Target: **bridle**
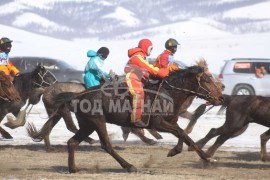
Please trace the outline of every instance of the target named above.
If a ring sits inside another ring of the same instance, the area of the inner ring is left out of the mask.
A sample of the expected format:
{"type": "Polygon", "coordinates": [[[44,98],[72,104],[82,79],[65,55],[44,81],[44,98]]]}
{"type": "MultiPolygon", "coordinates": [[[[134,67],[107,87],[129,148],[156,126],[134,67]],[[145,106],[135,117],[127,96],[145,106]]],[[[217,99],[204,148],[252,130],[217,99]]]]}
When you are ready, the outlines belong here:
{"type": "Polygon", "coordinates": [[[40,74],[42,73],[40,71],[38,74],[41,80],[41,83],[38,83],[34,81],[32,81],[34,84],[44,89],[45,88],[57,82],[57,80],[53,73],[49,72],[51,71],[46,70],[44,74],[40,74]],[[53,78],[56,80],[52,83],[50,83],[44,80],[44,78],[47,73],[48,73],[53,76],[53,78]]]}
{"type": "Polygon", "coordinates": [[[203,87],[201,85],[200,79],[202,78],[196,78],[197,80],[197,82],[199,86],[198,90],[196,91],[191,90],[183,88],[175,87],[177,86],[172,85],[165,79],[162,80],[161,85],[163,84],[163,81],[170,87],[173,89],[174,89],[185,92],[190,93],[199,97],[202,97],[206,99],[215,99],[211,94],[211,92],[207,90],[203,87]],[[207,94],[204,94],[197,92],[201,89],[207,92],[207,94]]]}
{"type": "Polygon", "coordinates": [[[1,98],[2,100],[10,102],[11,101],[11,97],[4,91],[2,87],[2,83],[0,81],[0,88],[2,92],[3,92],[6,97],[0,96],[0,100],[1,98]]]}

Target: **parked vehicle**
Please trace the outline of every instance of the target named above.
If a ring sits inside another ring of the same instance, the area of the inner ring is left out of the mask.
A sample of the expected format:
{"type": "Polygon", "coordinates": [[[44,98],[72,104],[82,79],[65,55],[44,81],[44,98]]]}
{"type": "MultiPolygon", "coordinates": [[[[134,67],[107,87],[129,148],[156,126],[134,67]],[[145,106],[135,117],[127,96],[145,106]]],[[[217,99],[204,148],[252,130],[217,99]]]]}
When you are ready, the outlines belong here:
{"type": "Polygon", "coordinates": [[[77,70],[70,65],[64,61],[56,59],[47,58],[43,57],[10,57],[11,62],[19,69],[21,73],[30,72],[35,68],[37,64],[41,63],[44,67],[52,72],[56,77],[59,82],[74,82],[83,83],[84,81],[83,82],[84,71],[77,70]]]}
{"type": "Polygon", "coordinates": [[[234,58],[236,59],[226,60],[224,65],[219,76],[222,82],[225,86],[224,94],[233,95],[255,95],[270,96],[270,89],[269,91],[270,83],[270,59],[254,58],[234,58]],[[265,70],[260,77],[256,72],[257,68],[264,68],[265,70]]]}

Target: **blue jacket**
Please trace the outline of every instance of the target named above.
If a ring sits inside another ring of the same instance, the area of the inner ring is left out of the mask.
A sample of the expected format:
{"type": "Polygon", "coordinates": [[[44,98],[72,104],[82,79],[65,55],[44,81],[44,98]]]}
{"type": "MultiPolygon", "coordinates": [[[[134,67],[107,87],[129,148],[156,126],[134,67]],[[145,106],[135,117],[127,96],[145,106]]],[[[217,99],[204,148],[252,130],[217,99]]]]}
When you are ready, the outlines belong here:
{"type": "Polygon", "coordinates": [[[103,67],[104,62],[95,51],[91,50],[90,49],[87,53],[87,56],[91,58],[89,60],[85,67],[85,74],[84,79],[85,87],[88,88],[95,86],[100,85],[100,81],[101,81],[103,77],[108,78],[111,76],[108,73],[104,72],[103,67]]]}

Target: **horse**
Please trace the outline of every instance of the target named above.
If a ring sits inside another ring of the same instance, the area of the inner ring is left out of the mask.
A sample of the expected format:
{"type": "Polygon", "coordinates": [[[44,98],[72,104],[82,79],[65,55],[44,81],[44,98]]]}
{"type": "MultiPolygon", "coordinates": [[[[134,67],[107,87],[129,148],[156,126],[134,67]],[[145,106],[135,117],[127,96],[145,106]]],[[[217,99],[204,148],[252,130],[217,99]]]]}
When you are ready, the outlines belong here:
{"type": "MultiPolygon", "coordinates": [[[[217,128],[213,128],[208,132],[206,136],[196,142],[199,147],[203,148],[206,143],[214,137],[218,136],[216,140],[213,145],[209,147],[206,153],[212,157],[218,148],[226,141],[231,138],[241,135],[248,127],[249,123],[256,123],[270,128],[270,113],[269,111],[270,107],[270,97],[266,97],[253,95],[224,95],[224,101],[222,105],[223,109],[227,107],[226,114],[226,119],[224,123],[221,127],[217,128]]],[[[262,161],[270,161],[267,155],[266,146],[267,141],[270,139],[270,129],[267,130],[267,131],[260,135],[261,143],[261,153],[260,151],[262,161]]]]}
{"type": "Polygon", "coordinates": [[[21,97],[20,97],[18,92],[14,86],[12,82],[11,77],[7,75],[2,71],[0,71],[0,101],[1,103],[6,102],[17,102],[21,100],[21,97]]]}
{"type": "MultiPolygon", "coordinates": [[[[0,122],[2,121],[5,116],[9,113],[11,113],[19,119],[19,123],[15,121],[9,120],[5,125],[10,128],[13,129],[19,126],[23,126],[25,123],[25,116],[26,108],[24,112],[19,110],[25,105],[28,99],[28,103],[27,107],[31,104],[33,105],[38,103],[43,92],[45,87],[47,87],[56,82],[56,80],[55,76],[51,73],[44,67],[40,65],[36,65],[38,66],[31,72],[25,73],[20,74],[19,76],[15,76],[13,82],[16,89],[19,94],[20,99],[21,100],[12,102],[2,101],[1,99],[0,108],[0,122]]],[[[2,128],[1,127],[0,132],[4,138],[8,139],[12,139],[13,137],[6,131],[2,128]]]]}
{"type": "MultiPolygon", "coordinates": [[[[62,117],[64,121],[68,130],[74,133],[77,133],[77,128],[73,122],[72,117],[70,111],[66,108],[58,109],[57,113],[53,113],[57,107],[54,99],[59,93],[66,92],[70,91],[79,93],[85,90],[85,86],[81,83],[67,82],[58,82],[45,89],[42,99],[44,105],[47,112],[49,118],[42,128],[39,132],[33,129],[30,136],[37,141],[40,141],[44,139],[46,151],[50,151],[51,149],[50,141],[49,136],[51,131],[62,117]]],[[[202,108],[201,105],[197,110],[196,109],[194,115],[187,111],[187,109],[190,105],[195,97],[196,96],[191,96],[180,106],[180,116],[185,117],[191,120],[185,131],[191,130],[199,116],[202,114],[205,109],[205,107],[202,108]]],[[[143,129],[126,127],[121,127],[123,133],[123,137],[125,142],[130,132],[132,132],[138,136],[143,142],[147,144],[152,145],[157,142],[144,136],[144,132],[143,129]]],[[[196,62],[199,66],[203,68],[205,72],[212,80],[216,82],[217,86],[222,88],[224,85],[219,81],[212,76],[208,69],[208,66],[205,59],[201,58],[196,62]]],[[[156,130],[150,129],[146,129],[157,139],[161,139],[162,137],[156,130]]],[[[90,144],[94,144],[95,140],[89,137],[85,141],[90,144]]],[[[34,127],[33,123],[30,127],[34,127]]],[[[124,78],[123,76],[118,78],[124,78]]]]}
{"type": "MultiPolygon", "coordinates": [[[[73,137],[68,140],[68,164],[70,173],[76,173],[74,157],[75,148],[86,138],[95,131],[97,132],[103,149],[118,161],[119,164],[129,172],[133,172],[137,171],[136,167],[126,161],[116,153],[113,149],[107,133],[106,123],[112,123],[120,126],[135,127],[131,120],[130,116],[132,111],[130,97],[126,86],[118,86],[105,83],[105,84],[88,89],[80,93],[65,92],[58,95],[54,100],[58,105],[58,109],[67,107],[75,113],[79,125],[79,129],[73,137]]],[[[178,147],[185,142],[188,146],[192,146],[200,157],[206,161],[210,160],[204,152],[196,146],[194,142],[177,124],[179,112],[179,108],[183,103],[187,97],[195,95],[208,101],[215,105],[220,105],[222,102],[222,93],[209,76],[204,73],[202,68],[198,66],[192,66],[184,70],[175,71],[165,78],[152,77],[156,83],[145,83],[145,94],[146,110],[143,114],[142,120],[147,124],[147,129],[154,129],[160,132],[166,132],[171,133],[179,138],[178,147]]],[[[29,127],[27,129],[30,136],[33,127],[29,127]]],[[[181,149],[176,154],[181,152],[181,149]]]]}
{"type": "MultiPolygon", "coordinates": [[[[201,105],[192,113],[187,110],[189,108],[196,96],[189,96],[186,100],[180,107],[179,117],[185,118],[191,121],[189,123],[187,126],[184,130],[184,132],[188,134],[191,133],[198,119],[204,112],[206,108],[206,105],[204,104],[201,105]]],[[[121,127],[123,133],[122,136],[124,140],[125,141],[126,141],[128,137],[130,132],[131,132],[140,138],[143,142],[147,144],[152,145],[156,143],[157,142],[153,140],[148,138],[144,135],[144,129],[125,127],[121,127]]],[[[222,91],[224,90],[225,86],[219,79],[214,77],[211,73],[208,68],[208,64],[204,58],[200,58],[200,59],[196,61],[196,64],[204,69],[204,71],[216,84],[220,89],[222,91]]],[[[162,139],[162,136],[156,131],[151,129],[147,129],[149,133],[157,139],[162,139]]]]}

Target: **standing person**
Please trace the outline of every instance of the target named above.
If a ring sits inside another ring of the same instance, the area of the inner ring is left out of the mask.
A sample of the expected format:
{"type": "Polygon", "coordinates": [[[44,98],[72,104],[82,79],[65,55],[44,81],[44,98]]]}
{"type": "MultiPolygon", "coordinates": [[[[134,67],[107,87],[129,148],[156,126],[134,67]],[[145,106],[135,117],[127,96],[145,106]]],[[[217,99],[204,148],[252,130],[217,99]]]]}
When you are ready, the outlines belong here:
{"type": "Polygon", "coordinates": [[[104,71],[103,67],[104,61],[108,56],[109,54],[109,49],[106,47],[102,47],[96,52],[93,50],[89,50],[87,53],[87,57],[89,57],[90,58],[85,67],[85,75],[84,77],[85,87],[88,88],[95,86],[97,86],[101,84],[101,80],[106,78],[110,78],[110,74],[104,71]]]}
{"type": "Polygon", "coordinates": [[[142,112],[144,105],[144,94],[143,85],[142,81],[148,78],[150,73],[151,74],[161,77],[166,77],[169,73],[169,71],[165,68],[159,68],[149,64],[146,60],[146,56],[149,56],[153,48],[152,42],[148,39],[143,39],[139,41],[138,47],[132,48],[128,50],[128,57],[130,58],[126,65],[125,70],[126,75],[125,80],[126,86],[127,86],[132,98],[132,106],[131,121],[135,126],[140,127],[146,127],[147,125],[142,121],[141,120],[142,112]]]}
{"type": "Polygon", "coordinates": [[[19,75],[20,71],[13,65],[9,58],[9,53],[11,50],[12,44],[11,44],[13,41],[6,37],[2,37],[0,40],[0,71],[2,71],[7,75],[11,77],[12,77],[11,79],[12,81],[14,76],[15,76],[19,75]]]}
{"type": "Polygon", "coordinates": [[[165,50],[159,55],[154,63],[154,66],[160,68],[166,68],[170,71],[173,71],[179,69],[179,68],[175,62],[174,61],[174,54],[175,54],[177,50],[177,46],[180,45],[177,41],[177,40],[170,38],[165,42],[165,46],[166,50],[165,50]]]}

